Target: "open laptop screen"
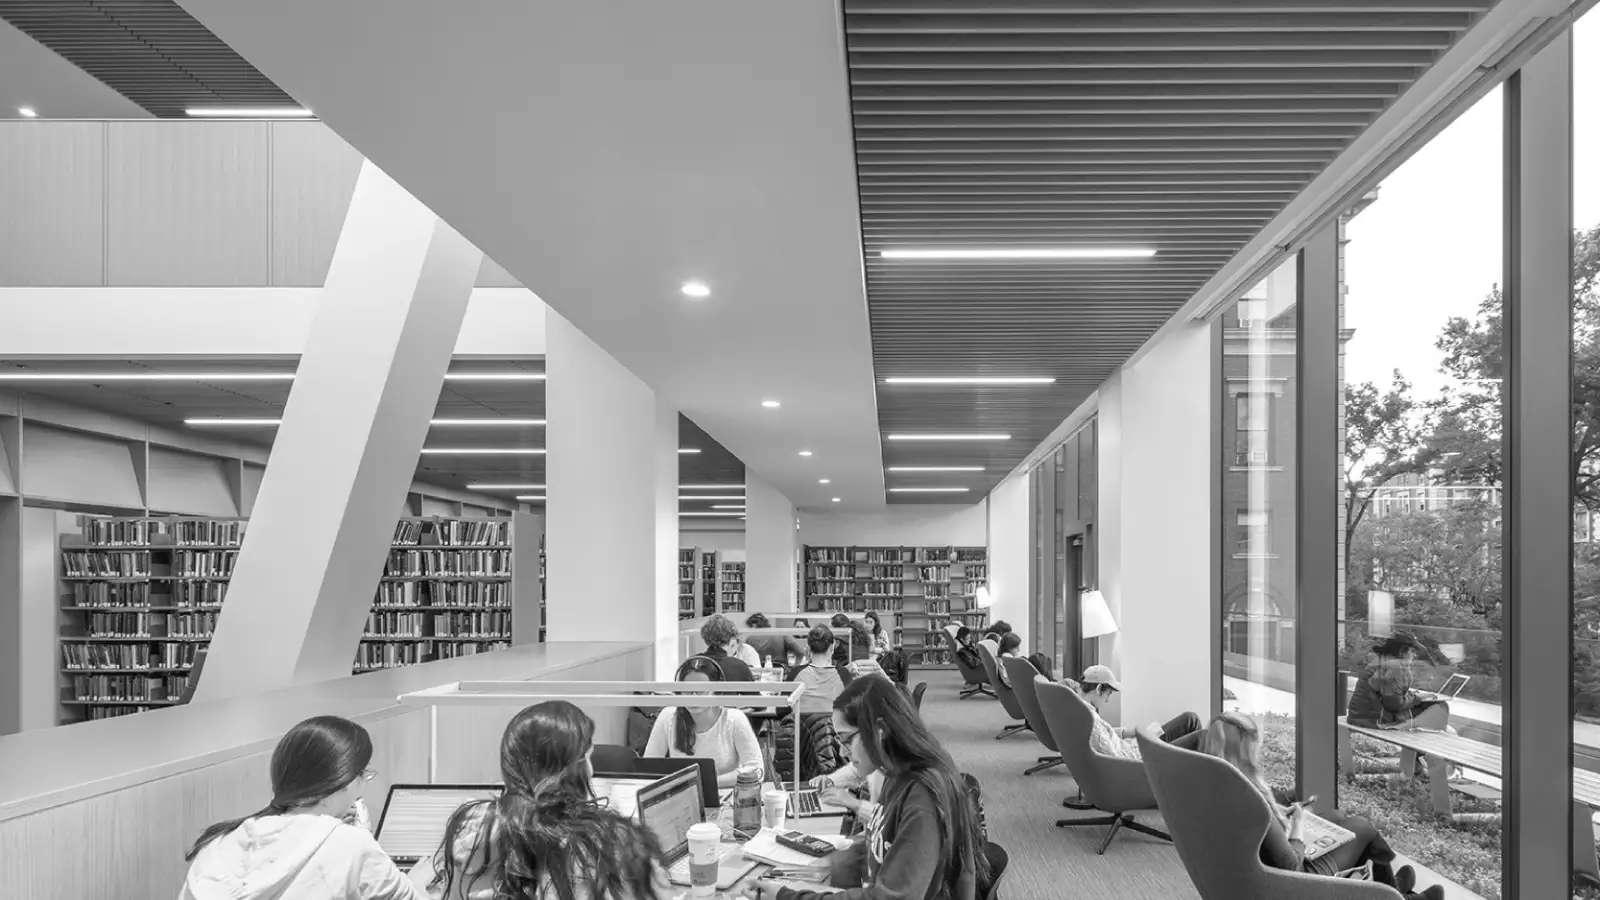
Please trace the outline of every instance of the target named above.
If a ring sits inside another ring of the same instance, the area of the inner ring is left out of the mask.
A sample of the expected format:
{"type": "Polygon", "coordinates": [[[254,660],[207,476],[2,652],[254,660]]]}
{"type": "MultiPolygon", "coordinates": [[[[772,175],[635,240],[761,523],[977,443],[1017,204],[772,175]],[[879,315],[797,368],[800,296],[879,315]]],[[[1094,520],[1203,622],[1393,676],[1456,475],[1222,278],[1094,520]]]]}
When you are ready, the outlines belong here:
{"type": "Polygon", "coordinates": [[[374,835],[383,851],[393,858],[401,860],[417,860],[434,853],[440,845],[450,816],[461,806],[467,803],[499,797],[501,786],[489,784],[444,784],[438,785],[398,784],[391,787],[374,835]]]}
{"type": "Polygon", "coordinates": [[[640,790],[637,795],[640,823],[654,834],[665,858],[671,862],[687,846],[687,828],[702,821],[703,812],[698,771],[691,767],[640,790]]]}

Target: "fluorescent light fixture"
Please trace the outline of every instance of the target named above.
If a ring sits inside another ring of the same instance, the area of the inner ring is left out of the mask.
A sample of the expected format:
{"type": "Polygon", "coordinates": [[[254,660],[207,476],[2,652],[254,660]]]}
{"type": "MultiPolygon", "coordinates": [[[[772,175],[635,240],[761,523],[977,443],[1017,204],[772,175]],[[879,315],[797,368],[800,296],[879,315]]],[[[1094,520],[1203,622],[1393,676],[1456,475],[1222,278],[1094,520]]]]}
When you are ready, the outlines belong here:
{"type": "Polygon", "coordinates": [[[737,483],[733,484],[678,484],[678,490],[734,490],[743,491],[746,486],[742,483],[737,483]]]}
{"type": "Polygon", "coordinates": [[[541,502],[545,501],[547,497],[540,495],[518,495],[514,498],[520,501],[541,502]]]}
{"type": "Polygon", "coordinates": [[[184,418],[184,424],[191,426],[226,426],[249,427],[274,427],[280,424],[281,420],[277,418],[235,418],[215,417],[211,418],[199,417],[184,418]]]}
{"type": "Polygon", "coordinates": [[[743,504],[713,504],[710,509],[717,510],[745,510],[747,507],[743,504]]]}
{"type": "Polygon", "coordinates": [[[447,372],[444,376],[445,381],[543,381],[547,379],[546,373],[540,372],[495,371],[470,371],[466,372],[447,372]]]}
{"type": "Polygon", "coordinates": [[[956,376],[946,377],[940,376],[932,377],[914,376],[908,377],[896,376],[884,378],[884,384],[909,385],[986,385],[995,386],[1052,384],[1057,380],[1053,377],[1037,376],[956,376]]]}
{"type": "Polygon", "coordinates": [[[728,495],[715,495],[693,496],[680,494],[677,498],[681,501],[712,501],[735,500],[742,501],[746,499],[744,494],[728,495]]]}
{"type": "Polygon", "coordinates": [[[733,517],[744,518],[746,514],[742,512],[714,511],[684,511],[677,514],[681,517],[733,517]]]}
{"type": "Polygon", "coordinates": [[[886,440],[897,441],[1004,441],[1009,440],[1011,436],[1006,433],[893,433],[886,436],[886,440]]]}
{"type": "Polygon", "coordinates": [[[424,447],[419,451],[423,454],[440,455],[543,455],[547,452],[544,448],[461,448],[439,447],[424,447]]]}
{"type": "Polygon", "coordinates": [[[430,426],[441,427],[541,427],[547,425],[547,420],[542,418],[435,418],[430,420],[430,426]]]}
{"type": "Polygon", "coordinates": [[[300,107],[264,107],[193,107],[185,109],[185,114],[190,117],[215,118],[310,118],[313,114],[310,110],[300,107]]]}
{"type": "Polygon", "coordinates": [[[969,491],[970,487],[954,487],[956,486],[942,487],[892,487],[887,490],[892,493],[960,493],[969,491]]]}
{"type": "Polygon", "coordinates": [[[30,106],[21,106],[16,109],[18,113],[21,117],[28,118],[36,118],[38,115],[37,110],[30,106]]]}
{"type": "Polygon", "coordinates": [[[698,454],[702,452],[700,448],[695,448],[681,447],[676,451],[680,454],[698,454]]]}
{"type": "Polygon", "coordinates": [[[0,372],[0,381],[25,382],[89,382],[138,381],[292,381],[295,373],[289,372],[125,372],[103,373],[69,372],[50,373],[42,372],[9,372],[0,372]]]}
{"type": "Polygon", "coordinates": [[[1153,248],[1080,246],[1076,247],[1038,247],[975,249],[939,248],[884,250],[879,255],[884,259],[945,260],[1040,260],[1063,259],[1117,259],[1148,258],[1157,254],[1153,248]]]}
{"type": "Polygon", "coordinates": [[[841,498],[839,497],[832,497],[830,502],[837,503],[841,502],[841,498]]]}
{"type": "Polygon", "coordinates": [[[813,451],[806,449],[798,451],[798,455],[802,457],[809,457],[813,456],[813,451]]]}
{"type": "Polygon", "coordinates": [[[546,489],[546,485],[542,484],[520,483],[470,483],[465,486],[469,490],[493,491],[532,490],[538,490],[542,491],[546,489]]]}
{"type": "Polygon", "coordinates": [[[698,280],[690,280],[684,282],[681,286],[680,291],[684,296],[695,299],[702,299],[710,296],[711,291],[709,287],[705,282],[698,280]]]}
{"type": "Polygon", "coordinates": [[[831,483],[831,478],[820,478],[817,483],[825,485],[831,483]]]}
{"type": "Polygon", "coordinates": [[[765,408],[774,409],[778,409],[781,405],[780,401],[773,399],[766,399],[761,401],[761,405],[765,408]]]}
{"type": "Polygon", "coordinates": [[[955,472],[985,472],[985,466],[889,466],[886,471],[893,472],[909,472],[932,473],[955,472]]]}

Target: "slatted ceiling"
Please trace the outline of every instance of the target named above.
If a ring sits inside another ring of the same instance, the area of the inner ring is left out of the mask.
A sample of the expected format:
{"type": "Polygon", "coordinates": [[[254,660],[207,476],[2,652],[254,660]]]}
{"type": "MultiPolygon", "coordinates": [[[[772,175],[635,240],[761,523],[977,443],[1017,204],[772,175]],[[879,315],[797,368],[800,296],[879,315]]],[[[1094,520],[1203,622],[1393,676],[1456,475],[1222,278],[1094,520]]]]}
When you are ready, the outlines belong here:
{"type": "Polygon", "coordinates": [[[182,117],[186,108],[197,105],[277,106],[296,105],[295,101],[171,0],[0,0],[0,17],[158,117],[182,117]]]}
{"type": "Polygon", "coordinates": [[[888,494],[891,503],[945,502],[979,496],[1012,468],[1477,19],[1492,0],[844,0],[869,307],[876,375],[1049,375],[1054,385],[997,388],[878,385],[879,417],[883,432],[1001,431],[1014,435],[1009,443],[885,443],[885,465],[984,465],[985,473],[888,473],[887,485],[969,485],[971,495],[888,494]],[[1142,246],[1158,250],[1153,259],[1009,262],[883,260],[877,253],[889,247],[1142,246]]]}
{"type": "Polygon", "coordinates": [[[679,484],[737,484],[742,486],[745,481],[745,468],[740,460],[686,416],[679,415],[679,447],[692,447],[702,449],[700,454],[679,454],[679,484]]]}

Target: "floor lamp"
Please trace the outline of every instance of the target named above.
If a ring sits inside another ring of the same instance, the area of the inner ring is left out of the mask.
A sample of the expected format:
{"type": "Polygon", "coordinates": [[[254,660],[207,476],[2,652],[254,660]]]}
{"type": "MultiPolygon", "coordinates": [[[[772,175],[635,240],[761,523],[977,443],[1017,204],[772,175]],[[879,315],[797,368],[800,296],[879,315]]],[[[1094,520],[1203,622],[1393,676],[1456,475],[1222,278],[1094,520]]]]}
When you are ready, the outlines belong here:
{"type": "MultiPolygon", "coordinates": [[[[1097,589],[1089,589],[1080,594],[1080,614],[1081,638],[1086,642],[1117,631],[1118,626],[1110,611],[1109,606],[1102,592],[1097,589]]],[[[1085,666],[1098,664],[1098,641],[1088,644],[1085,653],[1085,666]]]]}

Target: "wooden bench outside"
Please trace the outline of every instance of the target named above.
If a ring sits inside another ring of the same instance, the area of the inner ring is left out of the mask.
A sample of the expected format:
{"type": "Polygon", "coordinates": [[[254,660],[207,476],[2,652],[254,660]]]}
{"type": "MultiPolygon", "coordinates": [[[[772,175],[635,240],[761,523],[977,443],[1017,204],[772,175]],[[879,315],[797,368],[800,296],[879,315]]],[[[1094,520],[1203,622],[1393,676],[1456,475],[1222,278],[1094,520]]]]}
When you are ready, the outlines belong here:
{"type": "MultiPolygon", "coordinates": [[[[1338,752],[1341,769],[1347,779],[1355,777],[1351,731],[1400,748],[1400,775],[1412,778],[1419,754],[1424,758],[1429,777],[1429,794],[1435,811],[1444,816],[1452,815],[1451,789],[1448,779],[1450,765],[1455,765],[1501,778],[1503,757],[1501,747],[1446,732],[1389,730],[1352,725],[1342,718],[1338,722],[1338,752]]],[[[1596,860],[1593,812],[1600,809],[1600,773],[1575,768],[1572,773],[1573,863],[1575,871],[1600,884],[1600,863],[1596,860]]]]}

